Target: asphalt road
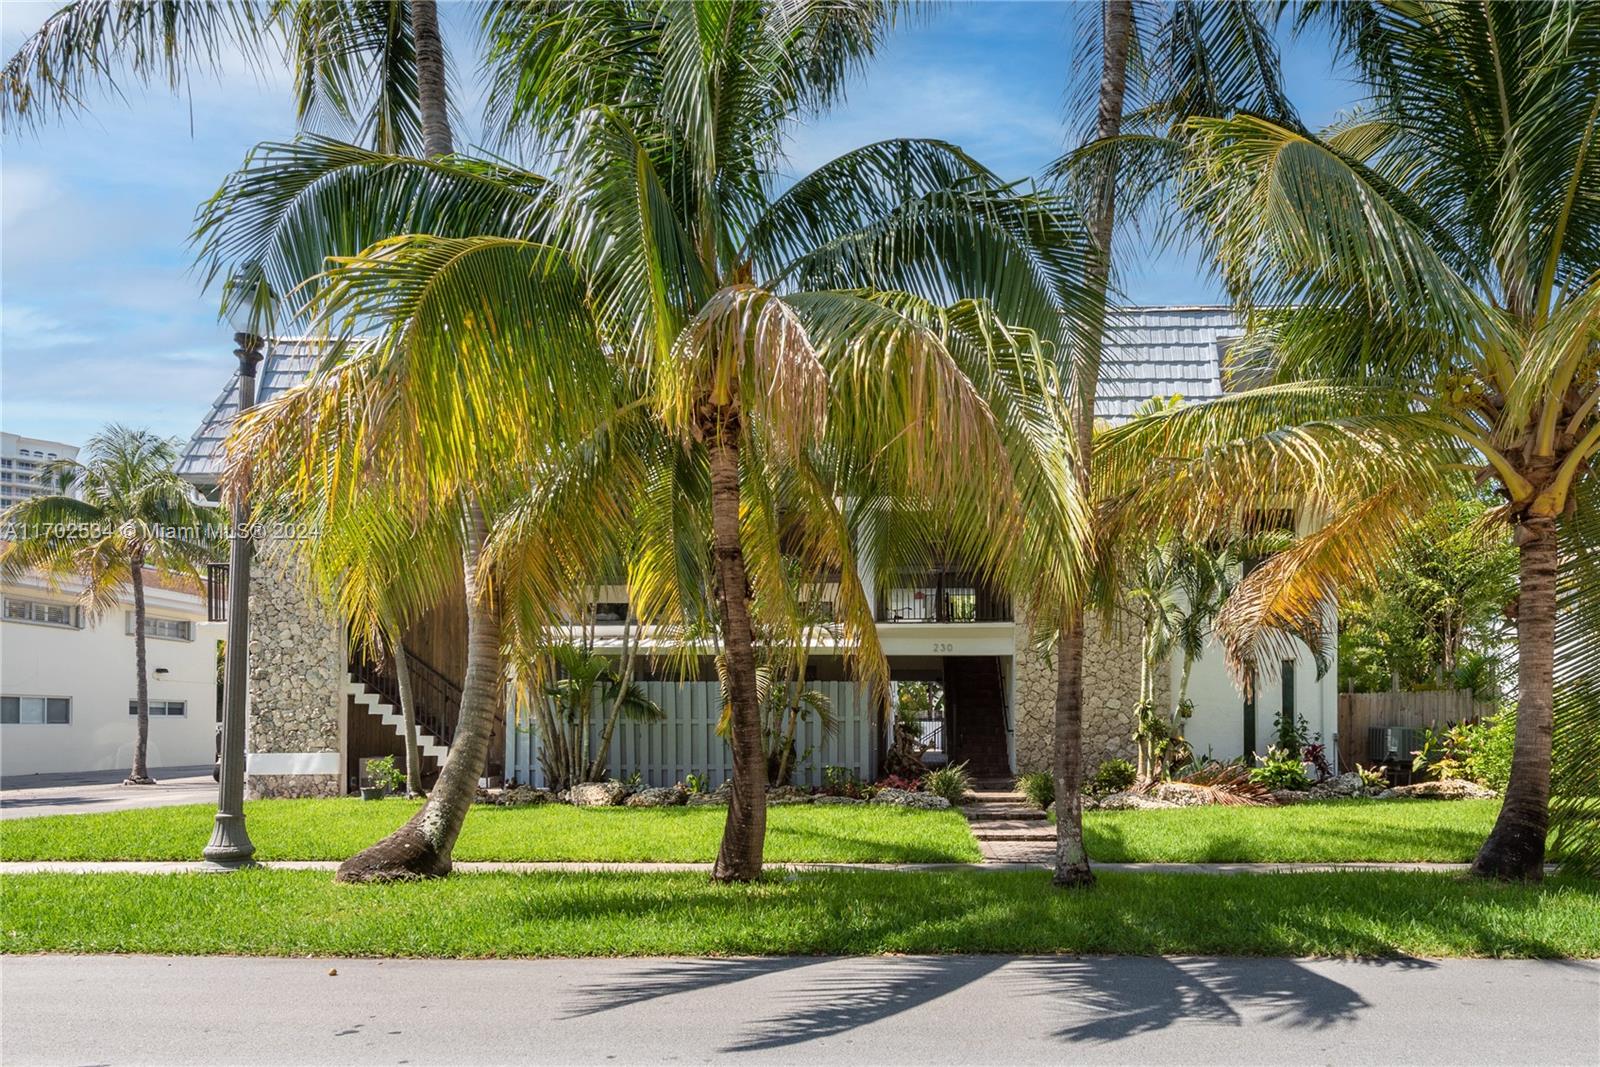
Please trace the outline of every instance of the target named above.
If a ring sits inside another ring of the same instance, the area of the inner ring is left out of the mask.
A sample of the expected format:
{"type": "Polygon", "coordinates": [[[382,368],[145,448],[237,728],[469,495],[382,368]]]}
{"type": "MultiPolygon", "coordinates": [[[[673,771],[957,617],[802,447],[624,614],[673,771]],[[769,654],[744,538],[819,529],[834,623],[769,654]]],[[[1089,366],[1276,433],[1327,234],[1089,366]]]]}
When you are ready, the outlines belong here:
{"type": "Polygon", "coordinates": [[[0,781],[0,819],[113,811],[201,803],[217,803],[218,786],[209,767],[153,768],[151,774],[159,783],[153,786],[125,786],[120,784],[127,771],[12,776],[0,781]]]}
{"type": "Polygon", "coordinates": [[[957,957],[492,961],[405,961],[51,956],[0,960],[0,1060],[7,1064],[634,1063],[696,1062],[721,1057],[822,1067],[832,1064],[929,1063],[1305,1063],[1600,1064],[1600,963],[1543,961],[1317,961],[1192,958],[957,957]]]}

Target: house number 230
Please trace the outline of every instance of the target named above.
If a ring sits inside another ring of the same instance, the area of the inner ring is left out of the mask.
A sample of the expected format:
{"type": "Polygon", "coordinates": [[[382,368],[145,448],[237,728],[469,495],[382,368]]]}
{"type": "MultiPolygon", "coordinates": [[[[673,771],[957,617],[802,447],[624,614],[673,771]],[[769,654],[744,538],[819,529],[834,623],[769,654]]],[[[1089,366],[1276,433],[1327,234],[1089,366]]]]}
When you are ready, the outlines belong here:
{"type": "Polygon", "coordinates": [[[953,643],[947,642],[934,642],[932,647],[933,653],[951,653],[955,651],[953,643]]]}

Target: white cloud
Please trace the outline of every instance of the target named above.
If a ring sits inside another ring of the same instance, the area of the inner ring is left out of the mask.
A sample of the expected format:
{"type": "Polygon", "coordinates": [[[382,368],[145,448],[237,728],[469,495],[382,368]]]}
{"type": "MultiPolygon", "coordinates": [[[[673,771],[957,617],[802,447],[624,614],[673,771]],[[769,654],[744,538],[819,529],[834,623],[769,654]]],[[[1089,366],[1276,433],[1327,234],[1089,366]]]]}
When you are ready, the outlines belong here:
{"type": "Polygon", "coordinates": [[[56,348],[65,345],[86,345],[96,340],[94,335],[75,330],[57,317],[29,306],[7,303],[0,305],[0,345],[32,349],[56,348]]]}

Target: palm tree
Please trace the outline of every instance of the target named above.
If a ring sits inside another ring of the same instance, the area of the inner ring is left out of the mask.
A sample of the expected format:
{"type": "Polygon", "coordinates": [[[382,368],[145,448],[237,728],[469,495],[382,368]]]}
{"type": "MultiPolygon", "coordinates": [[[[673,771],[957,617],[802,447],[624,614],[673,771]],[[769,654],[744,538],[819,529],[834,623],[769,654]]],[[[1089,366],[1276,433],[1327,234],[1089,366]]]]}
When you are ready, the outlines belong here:
{"type": "MultiPolygon", "coordinates": [[[[1081,807],[1084,625],[1084,609],[1081,603],[1068,609],[1060,624],[1056,647],[1057,679],[1055,710],[1054,764],[1057,828],[1056,858],[1053,883],[1061,887],[1087,887],[1095,882],[1083,840],[1081,807]]],[[[1074,453],[1078,493],[1085,499],[1090,497],[1094,408],[1111,273],[1111,262],[1116,213],[1116,171],[1112,156],[1104,156],[1092,182],[1093,192],[1088,214],[1091,241],[1085,285],[1095,298],[1092,313],[1081,334],[1081,346],[1071,383],[1069,430],[1074,453]]],[[[1101,70],[1093,140],[1100,144],[1113,143],[1121,135],[1129,53],[1134,31],[1132,0],[1105,0],[1101,5],[1101,70]]]]}
{"type": "MultiPolygon", "coordinates": [[[[1021,471],[1007,453],[1028,451],[1048,371],[1032,334],[1005,325],[1059,320],[1068,250],[1039,239],[1061,228],[1049,202],[1009,190],[956,148],[935,142],[894,141],[851,152],[777,193],[776,154],[789,121],[836,98],[848,69],[869,55],[887,24],[887,9],[863,2],[818,8],[512,5],[490,15],[491,57],[507,74],[490,100],[504,128],[526,132],[559,167],[550,179],[505,165],[392,158],[317,139],[262,149],[207,210],[201,229],[205,256],[259,261],[280,289],[297,285],[316,269],[307,250],[327,243],[307,204],[378,243],[310,282],[315,314],[325,326],[385,322],[381,343],[338,367],[290,408],[267,405],[240,444],[258,456],[318,455],[325,444],[362,465],[338,421],[354,410],[391,420],[409,403],[413,436],[439,443],[397,463],[432,491],[501,482],[524,495],[497,512],[491,564],[521,613],[527,601],[571,602],[569,580],[642,525],[644,543],[629,594],[643,622],[711,616],[728,671],[736,768],[732,804],[715,877],[746,880],[760,874],[766,770],[755,681],[753,591],[782,604],[779,486],[803,519],[791,541],[817,569],[838,568],[844,632],[867,676],[886,676],[850,539],[864,502],[897,492],[944,514],[954,540],[997,568],[1006,558],[1018,499],[1055,499],[1058,514],[1075,515],[1054,454],[1021,471]],[[492,396],[495,419],[477,412],[492,396]]],[[[1060,571],[1072,568],[1076,543],[1064,538],[1054,548],[1060,571]]],[[[532,636],[519,618],[512,638],[532,636]]]]}
{"type": "MultiPolygon", "coordinates": [[[[1114,264],[1120,198],[1136,211],[1153,198],[1173,169],[1172,128],[1190,115],[1227,113],[1242,105],[1262,114],[1293,116],[1279,84],[1276,49],[1258,5],[1182,0],[1140,13],[1129,0],[1101,0],[1080,36],[1084,44],[1074,79],[1093,118],[1084,144],[1053,164],[1048,176],[1075,195],[1092,234],[1084,282],[1094,301],[1074,332],[1070,402],[1065,431],[1072,444],[1080,493],[1087,498],[1093,478],[1094,410],[1114,264]]],[[[1093,885],[1081,825],[1083,670],[1085,603],[1064,606],[1056,644],[1057,680],[1054,751],[1057,805],[1057,843],[1054,884],[1061,887],[1093,885]]],[[[1103,552],[1112,546],[1096,532],[1095,540],[1103,552]]]]}
{"type": "MultiPolygon", "coordinates": [[[[1256,360],[1282,383],[1155,417],[1108,434],[1099,453],[1123,484],[1154,457],[1176,484],[1149,487],[1171,524],[1210,522],[1244,499],[1286,498],[1330,521],[1252,573],[1217,623],[1236,665],[1247,669],[1264,656],[1256,638],[1265,624],[1304,630],[1318,621],[1340,585],[1371,575],[1419,513],[1459,492],[1462,469],[1497,488],[1519,552],[1517,734],[1511,781],[1497,823],[1472,866],[1477,875],[1535,881],[1542,873],[1549,819],[1552,718],[1559,683],[1575,682],[1585,656],[1557,665],[1557,643],[1582,649],[1591,618],[1580,606],[1599,596],[1585,562],[1592,557],[1593,460],[1600,446],[1600,201],[1589,194],[1600,182],[1600,12],[1588,5],[1341,4],[1333,21],[1370,96],[1361,110],[1317,136],[1258,116],[1193,120],[1181,202],[1250,323],[1237,360],[1256,360]]],[[[1587,706],[1572,688],[1572,714],[1587,706]]]]}
{"type": "Polygon", "coordinates": [[[143,430],[112,424],[89,439],[82,460],[59,459],[45,466],[39,477],[56,484],[60,494],[36,496],[0,512],[11,538],[0,545],[0,572],[10,577],[35,568],[53,582],[69,574],[83,581],[81,603],[92,618],[120,605],[123,588],[131,588],[136,659],[137,735],[131,772],[124,784],[154,785],[146,766],[149,724],[145,586],[147,570],[163,578],[197,582],[203,565],[216,557],[218,512],[197,502],[190,487],[173,471],[177,456],[175,443],[143,430]]]}
{"type": "Polygon", "coordinates": [[[99,87],[120,90],[120,76],[142,84],[163,83],[174,92],[183,91],[196,72],[221,75],[225,63],[240,57],[260,71],[286,60],[293,73],[296,114],[303,127],[348,136],[387,152],[445,154],[451,151],[443,53],[434,0],[389,3],[376,0],[261,0],[257,2],[195,3],[184,0],[76,0],[64,5],[25,40],[0,72],[0,122],[38,123],[83,107],[90,90],[99,87]]]}

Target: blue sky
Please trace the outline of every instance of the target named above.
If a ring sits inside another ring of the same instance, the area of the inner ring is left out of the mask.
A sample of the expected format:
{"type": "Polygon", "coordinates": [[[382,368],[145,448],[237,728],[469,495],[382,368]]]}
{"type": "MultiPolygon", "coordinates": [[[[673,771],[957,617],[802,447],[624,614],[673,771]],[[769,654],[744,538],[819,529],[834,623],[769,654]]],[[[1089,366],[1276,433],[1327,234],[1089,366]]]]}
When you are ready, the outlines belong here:
{"type": "MultiPolygon", "coordinates": [[[[260,74],[239,56],[225,65],[221,79],[199,77],[182,98],[158,89],[93,99],[89,111],[33,131],[7,131],[0,160],[0,426],[13,432],[77,443],[111,420],[187,438],[231,370],[229,328],[216,320],[216,296],[200,292],[187,243],[195,210],[257,142],[292,136],[293,118],[286,74],[260,74]]],[[[947,4],[914,26],[899,31],[839,109],[794,131],[789,167],[800,173],[850,147],[892,136],[933,136],[955,141],[1006,177],[1035,174],[1066,147],[1066,84],[1075,53],[1071,4],[1041,3],[947,4]]],[[[1286,48],[1284,67],[1289,90],[1308,123],[1319,124],[1353,101],[1355,92],[1334,72],[1326,43],[1302,40],[1286,48]]],[[[1180,248],[1123,267],[1130,297],[1141,303],[1215,302],[1220,293],[1180,248]]],[[[8,57],[57,4],[0,3],[0,46],[8,57]]],[[[445,11],[446,42],[467,56],[474,41],[465,6],[445,11]]],[[[471,71],[462,62],[460,94],[473,140],[471,71]]]]}

